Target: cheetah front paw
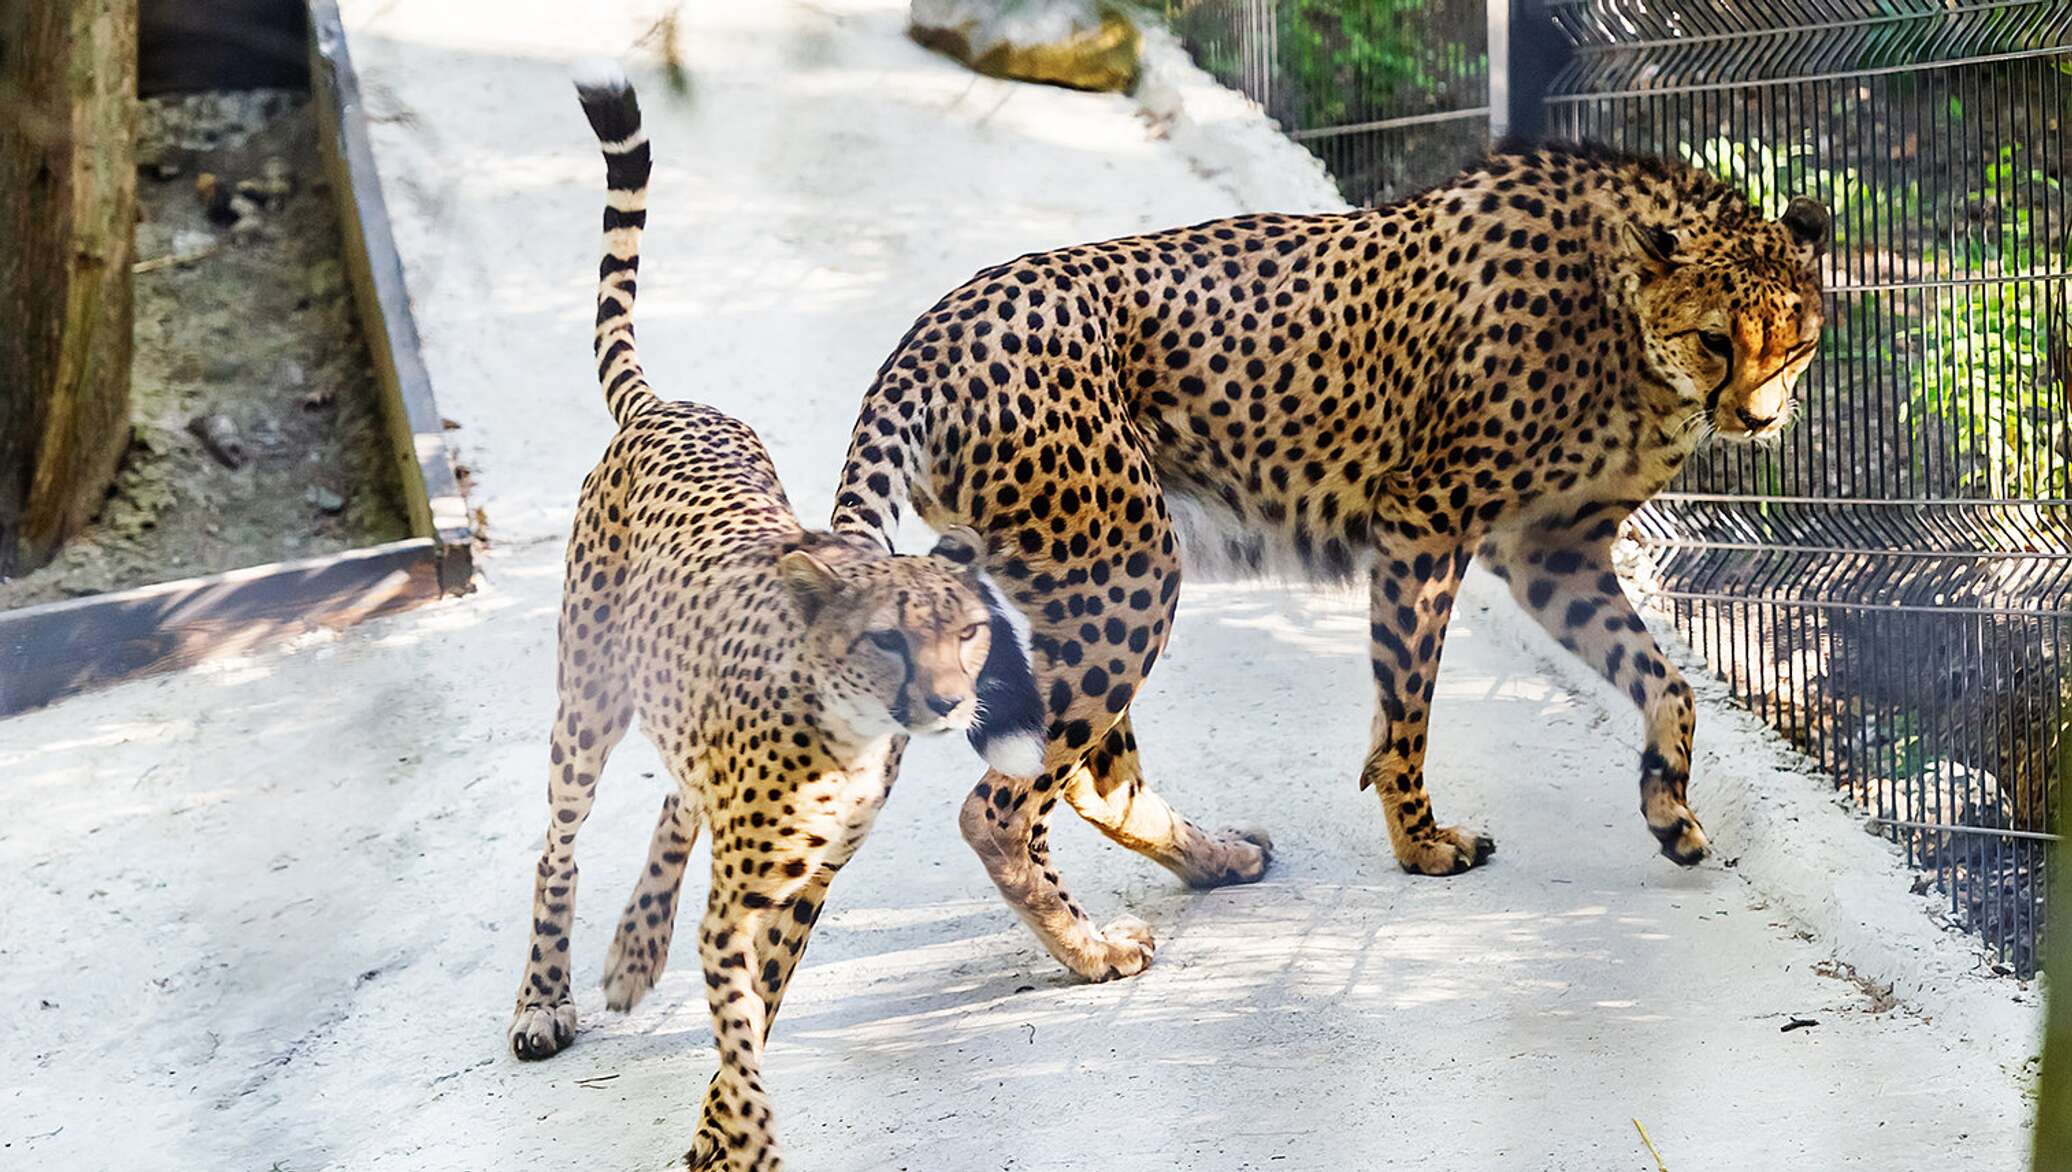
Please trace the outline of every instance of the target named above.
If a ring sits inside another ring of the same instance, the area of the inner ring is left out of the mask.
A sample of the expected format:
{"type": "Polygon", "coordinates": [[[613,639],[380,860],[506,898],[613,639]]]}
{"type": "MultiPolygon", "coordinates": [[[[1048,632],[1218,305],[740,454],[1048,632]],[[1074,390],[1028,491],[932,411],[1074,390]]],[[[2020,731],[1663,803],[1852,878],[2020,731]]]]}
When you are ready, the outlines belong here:
{"type": "Polygon", "coordinates": [[[1648,816],[1649,828],[1660,844],[1660,853],[1682,867],[1696,866],[1709,852],[1709,842],[1700,824],[1686,806],[1677,802],[1659,816],[1653,815],[1648,816]]]}
{"type": "Polygon", "coordinates": [[[1191,888],[1204,890],[1230,885],[1254,883],[1263,878],[1273,861],[1273,843],[1266,831],[1255,829],[1230,829],[1214,835],[1204,836],[1204,846],[1189,858],[1180,876],[1191,888]]]}
{"type": "Polygon", "coordinates": [[[727,1165],[725,1158],[725,1146],[717,1132],[701,1126],[692,1146],[684,1156],[685,1167],[693,1172],[725,1172],[727,1165]]]}
{"type": "Polygon", "coordinates": [[[571,1001],[565,1000],[549,1005],[519,1006],[508,1030],[508,1040],[513,1053],[520,1059],[531,1060],[544,1059],[566,1048],[573,1040],[576,1032],[577,1010],[571,1001]]]}
{"type": "Polygon", "coordinates": [[[1493,854],[1496,848],[1494,840],[1488,836],[1458,827],[1440,827],[1429,836],[1409,843],[1406,848],[1397,850],[1398,861],[1404,871],[1414,874],[1441,876],[1459,874],[1483,863],[1493,854]]]}
{"type": "Polygon", "coordinates": [[[744,1146],[727,1144],[724,1133],[708,1123],[701,1126],[691,1148],[684,1155],[684,1166],[692,1172],[783,1172],[785,1165],[781,1155],[773,1148],[765,1146],[755,1151],[744,1146]]]}

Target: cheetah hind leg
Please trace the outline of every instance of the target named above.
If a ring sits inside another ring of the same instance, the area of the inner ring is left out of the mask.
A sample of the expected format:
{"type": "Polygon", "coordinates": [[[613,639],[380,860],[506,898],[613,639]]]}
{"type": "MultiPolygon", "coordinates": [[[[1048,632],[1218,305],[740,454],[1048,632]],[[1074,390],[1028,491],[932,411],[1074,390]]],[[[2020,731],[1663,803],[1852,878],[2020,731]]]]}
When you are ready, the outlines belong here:
{"type": "Polygon", "coordinates": [[[698,804],[680,790],[666,797],[652,840],[646,865],[621,917],[607,955],[602,983],[608,1008],[622,1013],[633,1008],[660,979],[667,963],[681,886],[689,856],[700,831],[702,819],[698,804]]]}

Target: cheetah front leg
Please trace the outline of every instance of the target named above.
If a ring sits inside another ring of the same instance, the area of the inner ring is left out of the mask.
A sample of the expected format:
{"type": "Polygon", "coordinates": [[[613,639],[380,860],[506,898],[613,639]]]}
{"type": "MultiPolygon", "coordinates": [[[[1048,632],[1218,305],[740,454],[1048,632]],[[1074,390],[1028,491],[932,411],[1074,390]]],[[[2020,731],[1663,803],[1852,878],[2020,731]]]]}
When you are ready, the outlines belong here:
{"type": "Polygon", "coordinates": [[[625,733],[629,717],[603,702],[608,692],[565,688],[552,735],[549,799],[550,818],[544,847],[537,865],[530,949],[507,1038],[513,1052],[521,1059],[543,1059],[566,1047],[574,1038],[578,1016],[570,992],[570,940],[578,875],[574,852],[575,839],[590,810],[598,781],[610,752],[625,733]]]}
{"type": "Polygon", "coordinates": [[[708,1086],[696,1139],[684,1158],[688,1167],[703,1172],[776,1172],[783,1166],[775,1135],[771,1103],[761,1077],[762,1056],[772,1015],[761,991],[760,943],[777,919],[769,897],[752,885],[724,877],[716,853],[713,884],[700,932],[704,977],[719,1069],[708,1086]]]}
{"type": "Polygon", "coordinates": [[[773,812],[758,830],[756,819],[722,819],[723,801],[709,817],[713,830],[713,883],[699,937],[720,1068],[708,1087],[696,1140],[685,1158],[689,1168],[750,1172],[779,1172],[783,1164],[761,1071],[763,1050],[791,979],[803,956],[834,878],[861,846],[889,794],[904,746],[894,745],[880,769],[824,777],[786,794],[781,815],[773,812]]]}
{"type": "Polygon", "coordinates": [[[1483,546],[1495,572],[1506,579],[1517,602],[1566,648],[1623,692],[1643,711],[1646,735],[1640,780],[1641,810],[1664,855],[1682,866],[1696,865],[1708,851],[1707,837],[1686,803],[1695,710],[1693,693],[1677,668],[1667,660],[1626,597],[1611,566],[1609,547],[1614,526],[1605,522],[1586,534],[1548,535],[1511,534],[1493,538],[1483,546]]]}
{"type": "Polygon", "coordinates": [[[1375,787],[1384,806],[1392,847],[1402,869],[1415,874],[1446,875],[1463,872],[1486,860],[1496,849],[1492,838],[1457,826],[1440,826],[1434,817],[1423,774],[1429,716],[1448,619],[1471,553],[1467,549],[1433,544],[1396,552],[1383,547],[1370,580],[1370,658],[1378,696],[1372,745],[1361,775],[1361,788],[1375,787]]]}

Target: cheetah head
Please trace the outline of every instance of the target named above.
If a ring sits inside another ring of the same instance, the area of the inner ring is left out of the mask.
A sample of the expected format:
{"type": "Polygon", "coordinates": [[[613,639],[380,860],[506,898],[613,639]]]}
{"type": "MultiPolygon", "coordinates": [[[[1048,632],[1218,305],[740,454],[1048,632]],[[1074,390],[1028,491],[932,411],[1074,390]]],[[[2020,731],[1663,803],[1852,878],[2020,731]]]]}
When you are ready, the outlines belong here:
{"type": "Polygon", "coordinates": [[[1721,436],[1748,441],[1780,434],[1794,413],[1796,384],[1815,354],[1823,323],[1819,261],[1827,243],[1829,212],[1815,200],[1798,196],[1775,223],[1749,218],[1681,232],[1636,221],[1628,224],[1628,292],[1644,333],[1646,358],[1657,377],[1676,390],[1689,410],[1680,423],[1690,429],[1702,422],[1721,436]]]}
{"type": "Polygon", "coordinates": [[[779,570],[808,622],[806,641],[825,715],[858,736],[966,734],[993,767],[1020,777],[1040,772],[1043,745],[1041,707],[1029,661],[1026,628],[980,568],[983,545],[976,533],[959,527],[948,532],[929,555],[867,559],[834,566],[804,549],[784,554],[779,570]]]}

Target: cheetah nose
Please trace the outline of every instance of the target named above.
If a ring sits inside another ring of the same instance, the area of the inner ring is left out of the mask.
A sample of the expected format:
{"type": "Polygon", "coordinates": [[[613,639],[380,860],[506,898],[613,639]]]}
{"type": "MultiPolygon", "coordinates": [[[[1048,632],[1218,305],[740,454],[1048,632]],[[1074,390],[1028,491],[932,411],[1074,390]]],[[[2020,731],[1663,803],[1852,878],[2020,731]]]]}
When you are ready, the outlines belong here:
{"type": "Polygon", "coordinates": [[[961,698],[936,695],[927,696],[925,702],[928,708],[939,716],[947,716],[959,707],[962,702],[961,698]]]}
{"type": "Polygon", "coordinates": [[[1736,408],[1736,415],[1739,421],[1750,431],[1759,431],[1775,422],[1775,416],[1765,417],[1757,417],[1745,407],[1736,408]]]}

